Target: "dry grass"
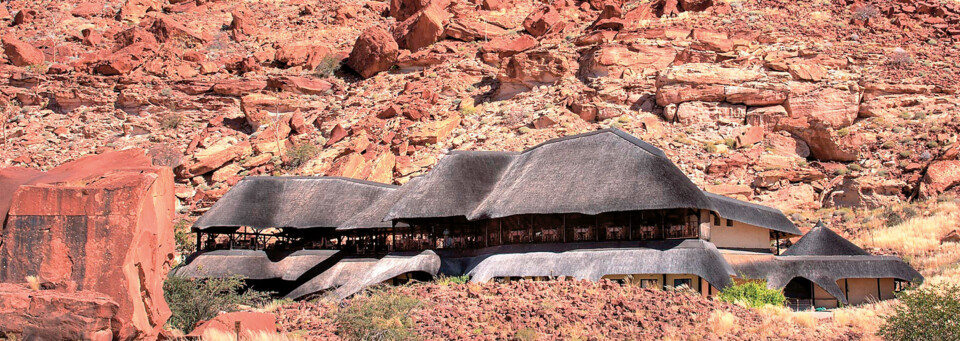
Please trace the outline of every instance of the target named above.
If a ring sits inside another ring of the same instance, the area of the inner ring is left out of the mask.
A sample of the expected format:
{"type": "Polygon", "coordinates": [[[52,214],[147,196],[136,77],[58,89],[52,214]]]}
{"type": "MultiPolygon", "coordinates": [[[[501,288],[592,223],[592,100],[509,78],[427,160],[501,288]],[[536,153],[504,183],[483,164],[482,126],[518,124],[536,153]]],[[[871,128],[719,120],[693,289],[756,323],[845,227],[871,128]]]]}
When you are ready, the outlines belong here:
{"type": "Polygon", "coordinates": [[[853,307],[840,308],[833,310],[833,324],[839,327],[848,327],[852,329],[861,331],[867,335],[875,335],[879,328],[883,322],[882,316],[893,312],[898,302],[894,300],[888,300],[875,303],[853,307]]]}
{"type": "Polygon", "coordinates": [[[35,291],[39,291],[41,289],[41,285],[40,280],[37,276],[27,276],[25,279],[29,287],[30,288],[35,291]]]}
{"type": "Polygon", "coordinates": [[[738,319],[734,314],[721,310],[714,310],[709,319],[709,324],[711,329],[714,334],[721,337],[734,332],[738,324],[738,319]]]}
{"type": "Polygon", "coordinates": [[[864,235],[860,235],[856,242],[865,246],[892,250],[903,255],[917,255],[936,250],[940,248],[940,238],[960,224],[960,207],[957,203],[949,202],[937,203],[932,209],[930,215],[923,217],[916,217],[898,225],[873,231],[869,231],[864,235]]]}

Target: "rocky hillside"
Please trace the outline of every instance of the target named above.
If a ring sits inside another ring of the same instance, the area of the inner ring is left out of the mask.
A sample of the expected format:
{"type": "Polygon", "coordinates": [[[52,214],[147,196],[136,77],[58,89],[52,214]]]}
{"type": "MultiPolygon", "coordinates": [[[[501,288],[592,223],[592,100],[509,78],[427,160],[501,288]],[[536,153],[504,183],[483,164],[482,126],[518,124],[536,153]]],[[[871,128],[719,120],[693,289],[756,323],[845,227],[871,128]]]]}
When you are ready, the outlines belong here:
{"type": "Polygon", "coordinates": [[[535,282],[522,281],[509,283],[457,284],[425,283],[382,290],[356,297],[342,303],[304,302],[282,306],[275,311],[281,329],[288,337],[315,340],[359,339],[358,335],[377,335],[386,339],[467,340],[855,340],[873,339],[860,323],[851,325],[846,321],[821,321],[812,315],[797,315],[774,308],[757,310],[706,299],[695,294],[681,291],[661,291],[621,285],[612,282],[568,281],[535,282]],[[351,330],[354,325],[370,326],[363,330],[351,330]]]}
{"type": "Polygon", "coordinates": [[[13,0],[0,4],[4,53],[0,63],[0,101],[3,107],[0,166],[52,167],[85,154],[132,147],[149,148],[156,164],[176,166],[181,215],[192,218],[203,212],[244,175],[334,175],[401,184],[431,168],[448,150],[520,150],[551,138],[608,127],[618,127],[660,147],[698,183],[708,190],[780,207],[805,228],[823,215],[810,213],[822,208],[871,209],[938,195],[960,183],[960,162],[957,157],[960,4],[954,1],[621,0],[557,1],[459,0],[328,1],[128,0],[53,1],[13,0]]]}

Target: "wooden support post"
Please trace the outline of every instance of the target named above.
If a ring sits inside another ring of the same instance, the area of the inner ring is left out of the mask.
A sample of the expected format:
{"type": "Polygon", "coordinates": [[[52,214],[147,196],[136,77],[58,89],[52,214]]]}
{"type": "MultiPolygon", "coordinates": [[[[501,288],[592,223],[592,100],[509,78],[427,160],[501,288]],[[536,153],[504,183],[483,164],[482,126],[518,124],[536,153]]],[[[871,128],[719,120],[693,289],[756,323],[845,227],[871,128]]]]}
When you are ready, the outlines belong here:
{"type": "Polygon", "coordinates": [[[503,235],[502,222],[503,218],[498,218],[499,230],[499,235],[498,237],[500,246],[501,245],[503,245],[503,235]]]}
{"type": "Polygon", "coordinates": [[[566,236],[566,214],[562,214],[562,238],[564,243],[568,242],[567,241],[566,236]]]}
{"type": "Polygon", "coordinates": [[[201,251],[202,247],[202,241],[201,232],[198,231],[196,234],[196,251],[199,252],[201,251]]]}
{"type": "Polygon", "coordinates": [[[662,274],[662,287],[665,291],[667,288],[667,276],[666,274],[662,274]]]}
{"type": "Polygon", "coordinates": [[[880,278],[877,278],[877,286],[878,294],[877,299],[878,301],[881,300],[882,294],[881,286],[881,282],[880,278]]]}

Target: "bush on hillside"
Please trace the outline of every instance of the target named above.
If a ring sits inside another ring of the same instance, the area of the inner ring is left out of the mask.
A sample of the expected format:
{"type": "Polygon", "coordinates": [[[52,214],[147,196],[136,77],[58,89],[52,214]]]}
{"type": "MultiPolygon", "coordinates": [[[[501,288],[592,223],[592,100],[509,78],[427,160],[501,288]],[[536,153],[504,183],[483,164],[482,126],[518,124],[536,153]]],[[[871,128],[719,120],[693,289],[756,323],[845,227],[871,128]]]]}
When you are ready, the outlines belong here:
{"type": "Polygon", "coordinates": [[[182,331],[189,332],[197,322],[213,318],[221,311],[228,312],[237,311],[239,305],[259,305],[270,301],[269,293],[247,289],[242,277],[234,276],[229,278],[193,279],[175,276],[171,276],[164,283],[164,296],[172,313],[171,317],[168,321],[169,325],[182,331]]]}
{"type": "Polygon", "coordinates": [[[414,322],[410,316],[410,311],[422,304],[418,299],[392,291],[381,289],[374,289],[364,295],[356,297],[337,311],[335,319],[338,326],[338,334],[349,340],[410,340],[417,339],[417,335],[413,332],[414,322]]]}
{"type": "Polygon", "coordinates": [[[787,301],[781,290],[771,289],[767,288],[767,281],[759,280],[752,280],[743,283],[730,286],[720,292],[718,298],[723,301],[742,305],[753,308],[766,306],[768,305],[781,306],[787,301]]]}
{"type": "Polygon", "coordinates": [[[929,340],[933,341],[946,340],[960,340],[960,324],[958,320],[960,313],[960,285],[942,285],[909,290],[896,294],[901,303],[892,314],[884,316],[884,323],[880,328],[878,334],[887,340],[929,340]]]}

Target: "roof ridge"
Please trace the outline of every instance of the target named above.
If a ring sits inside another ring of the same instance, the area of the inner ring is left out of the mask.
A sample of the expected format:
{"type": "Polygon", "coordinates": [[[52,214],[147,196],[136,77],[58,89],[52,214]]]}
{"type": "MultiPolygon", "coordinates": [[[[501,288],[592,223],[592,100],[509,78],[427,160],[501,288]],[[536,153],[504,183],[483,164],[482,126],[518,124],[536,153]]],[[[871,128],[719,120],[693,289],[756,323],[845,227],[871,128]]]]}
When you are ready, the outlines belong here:
{"type": "Polygon", "coordinates": [[[247,176],[240,180],[243,181],[250,181],[262,179],[265,180],[270,180],[274,179],[279,180],[314,180],[319,181],[323,180],[332,181],[340,181],[386,188],[393,189],[399,188],[401,186],[371,181],[339,176],[300,176],[247,176]]]}

